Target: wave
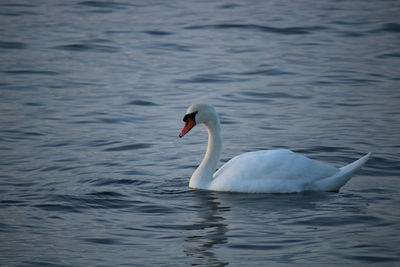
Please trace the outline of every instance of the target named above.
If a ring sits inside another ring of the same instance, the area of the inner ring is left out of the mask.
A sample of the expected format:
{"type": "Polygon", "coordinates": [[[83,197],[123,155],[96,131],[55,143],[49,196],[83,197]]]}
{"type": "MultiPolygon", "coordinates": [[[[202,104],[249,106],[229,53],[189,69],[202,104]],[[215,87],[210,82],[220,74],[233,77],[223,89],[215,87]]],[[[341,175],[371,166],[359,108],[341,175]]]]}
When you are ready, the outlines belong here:
{"type": "Polygon", "coordinates": [[[396,33],[400,33],[400,24],[398,23],[386,23],[384,24],[383,24],[378,28],[374,30],[371,31],[373,32],[383,32],[396,33]]]}
{"type": "Polygon", "coordinates": [[[266,26],[254,24],[215,24],[211,25],[199,25],[187,26],[182,29],[192,30],[215,29],[242,29],[246,30],[259,31],[269,33],[283,34],[287,35],[302,34],[310,34],[316,31],[326,30],[327,27],[318,26],[302,27],[285,27],[281,28],[277,27],[266,26]]]}
{"type": "Polygon", "coordinates": [[[98,52],[102,52],[113,53],[119,51],[118,47],[104,45],[86,44],[69,44],[65,45],[62,45],[53,47],[54,49],[61,50],[79,52],[89,51],[98,52]]]}
{"type": "Polygon", "coordinates": [[[21,42],[14,42],[0,41],[0,48],[5,49],[24,49],[28,47],[29,46],[25,43],[21,42]]]}
{"type": "Polygon", "coordinates": [[[103,150],[104,151],[110,152],[114,151],[122,151],[133,150],[149,148],[153,146],[152,144],[146,143],[135,143],[137,144],[133,144],[120,146],[108,148],[103,150]]]}

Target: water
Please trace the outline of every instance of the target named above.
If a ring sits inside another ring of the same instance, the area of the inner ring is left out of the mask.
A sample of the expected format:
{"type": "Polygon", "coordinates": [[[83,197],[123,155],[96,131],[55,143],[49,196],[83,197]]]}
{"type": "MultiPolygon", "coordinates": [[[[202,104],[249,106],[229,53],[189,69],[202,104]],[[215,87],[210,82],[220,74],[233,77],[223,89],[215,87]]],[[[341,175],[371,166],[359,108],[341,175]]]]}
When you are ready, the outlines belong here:
{"type": "Polygon", "coordinates": [[[361,266],[367,264],[382,266],[397,266],[400,260],[400,186],[399,182],[400,82],[400,5],[397,1],[119,1],[0,1],[0,264],[6,266],[237,266],[334,265],[361,266]],[[198,126],[182,139],[178,137],[186,107],[195,102],[213,103],[221,115],[224,144],[222,163],[240,153],[260,149],[288,148],[315,159],[341,167],[371,150],[373,157],[358,175],[336,193],[266,194],[233,194],[188,190],[188,179],[203,156],[207,139],[205,130],[198,126]]]}

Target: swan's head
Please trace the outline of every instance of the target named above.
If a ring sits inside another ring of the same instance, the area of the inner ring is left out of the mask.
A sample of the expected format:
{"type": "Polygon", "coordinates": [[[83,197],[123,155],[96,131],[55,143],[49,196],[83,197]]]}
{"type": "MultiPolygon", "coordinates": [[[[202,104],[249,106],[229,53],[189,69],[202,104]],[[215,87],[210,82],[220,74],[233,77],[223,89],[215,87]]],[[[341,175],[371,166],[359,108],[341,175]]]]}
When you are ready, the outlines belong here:
{"type": "Polygon", "coordinates": [[[209,124],[207,123],[218,121],[218,117],[216,112],[213,106],[212,105],[204,104],[192,104],[188,109],[183,119],[185,123],[185,124],[178,137],[182,137],[187,133],[195,126],[200,123],[202,123],[209,124]]]}

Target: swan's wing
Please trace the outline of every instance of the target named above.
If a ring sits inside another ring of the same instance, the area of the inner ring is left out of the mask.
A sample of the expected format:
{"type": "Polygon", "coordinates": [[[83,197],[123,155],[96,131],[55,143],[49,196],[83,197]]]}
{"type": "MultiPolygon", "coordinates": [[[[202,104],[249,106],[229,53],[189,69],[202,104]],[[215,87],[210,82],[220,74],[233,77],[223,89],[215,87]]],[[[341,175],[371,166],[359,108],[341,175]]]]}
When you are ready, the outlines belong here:
{"type": "Polygon", "coordinates": [[[225,191],[274,192],[291,192],[302,191],[309,185],[318,180],[329,177],[339,172],[338,168],[313,160],[285,149],[279,150],[265,150],[245,153],[233,158],[221,167],[214,175],[214,179],[212,183],[212,187],[225,191]]]}

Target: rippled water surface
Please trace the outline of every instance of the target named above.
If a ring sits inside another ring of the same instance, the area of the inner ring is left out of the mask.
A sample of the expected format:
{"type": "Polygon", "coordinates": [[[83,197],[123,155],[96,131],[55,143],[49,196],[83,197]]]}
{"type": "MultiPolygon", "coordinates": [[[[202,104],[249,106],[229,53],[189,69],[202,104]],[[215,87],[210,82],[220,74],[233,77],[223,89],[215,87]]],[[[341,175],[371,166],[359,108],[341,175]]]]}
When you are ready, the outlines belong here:
{"type": "Polygon", "coordinates": [[[0,265],[9,266],[237,266],[334,265],[362,266],[366,264],[393,266],[400,264],[400,178],[399,174],[400,124],[400,3],[396,1],[77,1],[5,1],[0,6],[0,265]],[[204,154],[207,139],[204,127],[197,127],[182,139],[177,138],[187,105],[201,101],[215,105],[221,117],[224,142],[223,163],[239,153],[260,149],[288,148],[312,158],[341,167],[371,150],[373,156],[361,172],[337,193],[261,194],[232,194],[190,190],[187,181],[204,154]]]}

